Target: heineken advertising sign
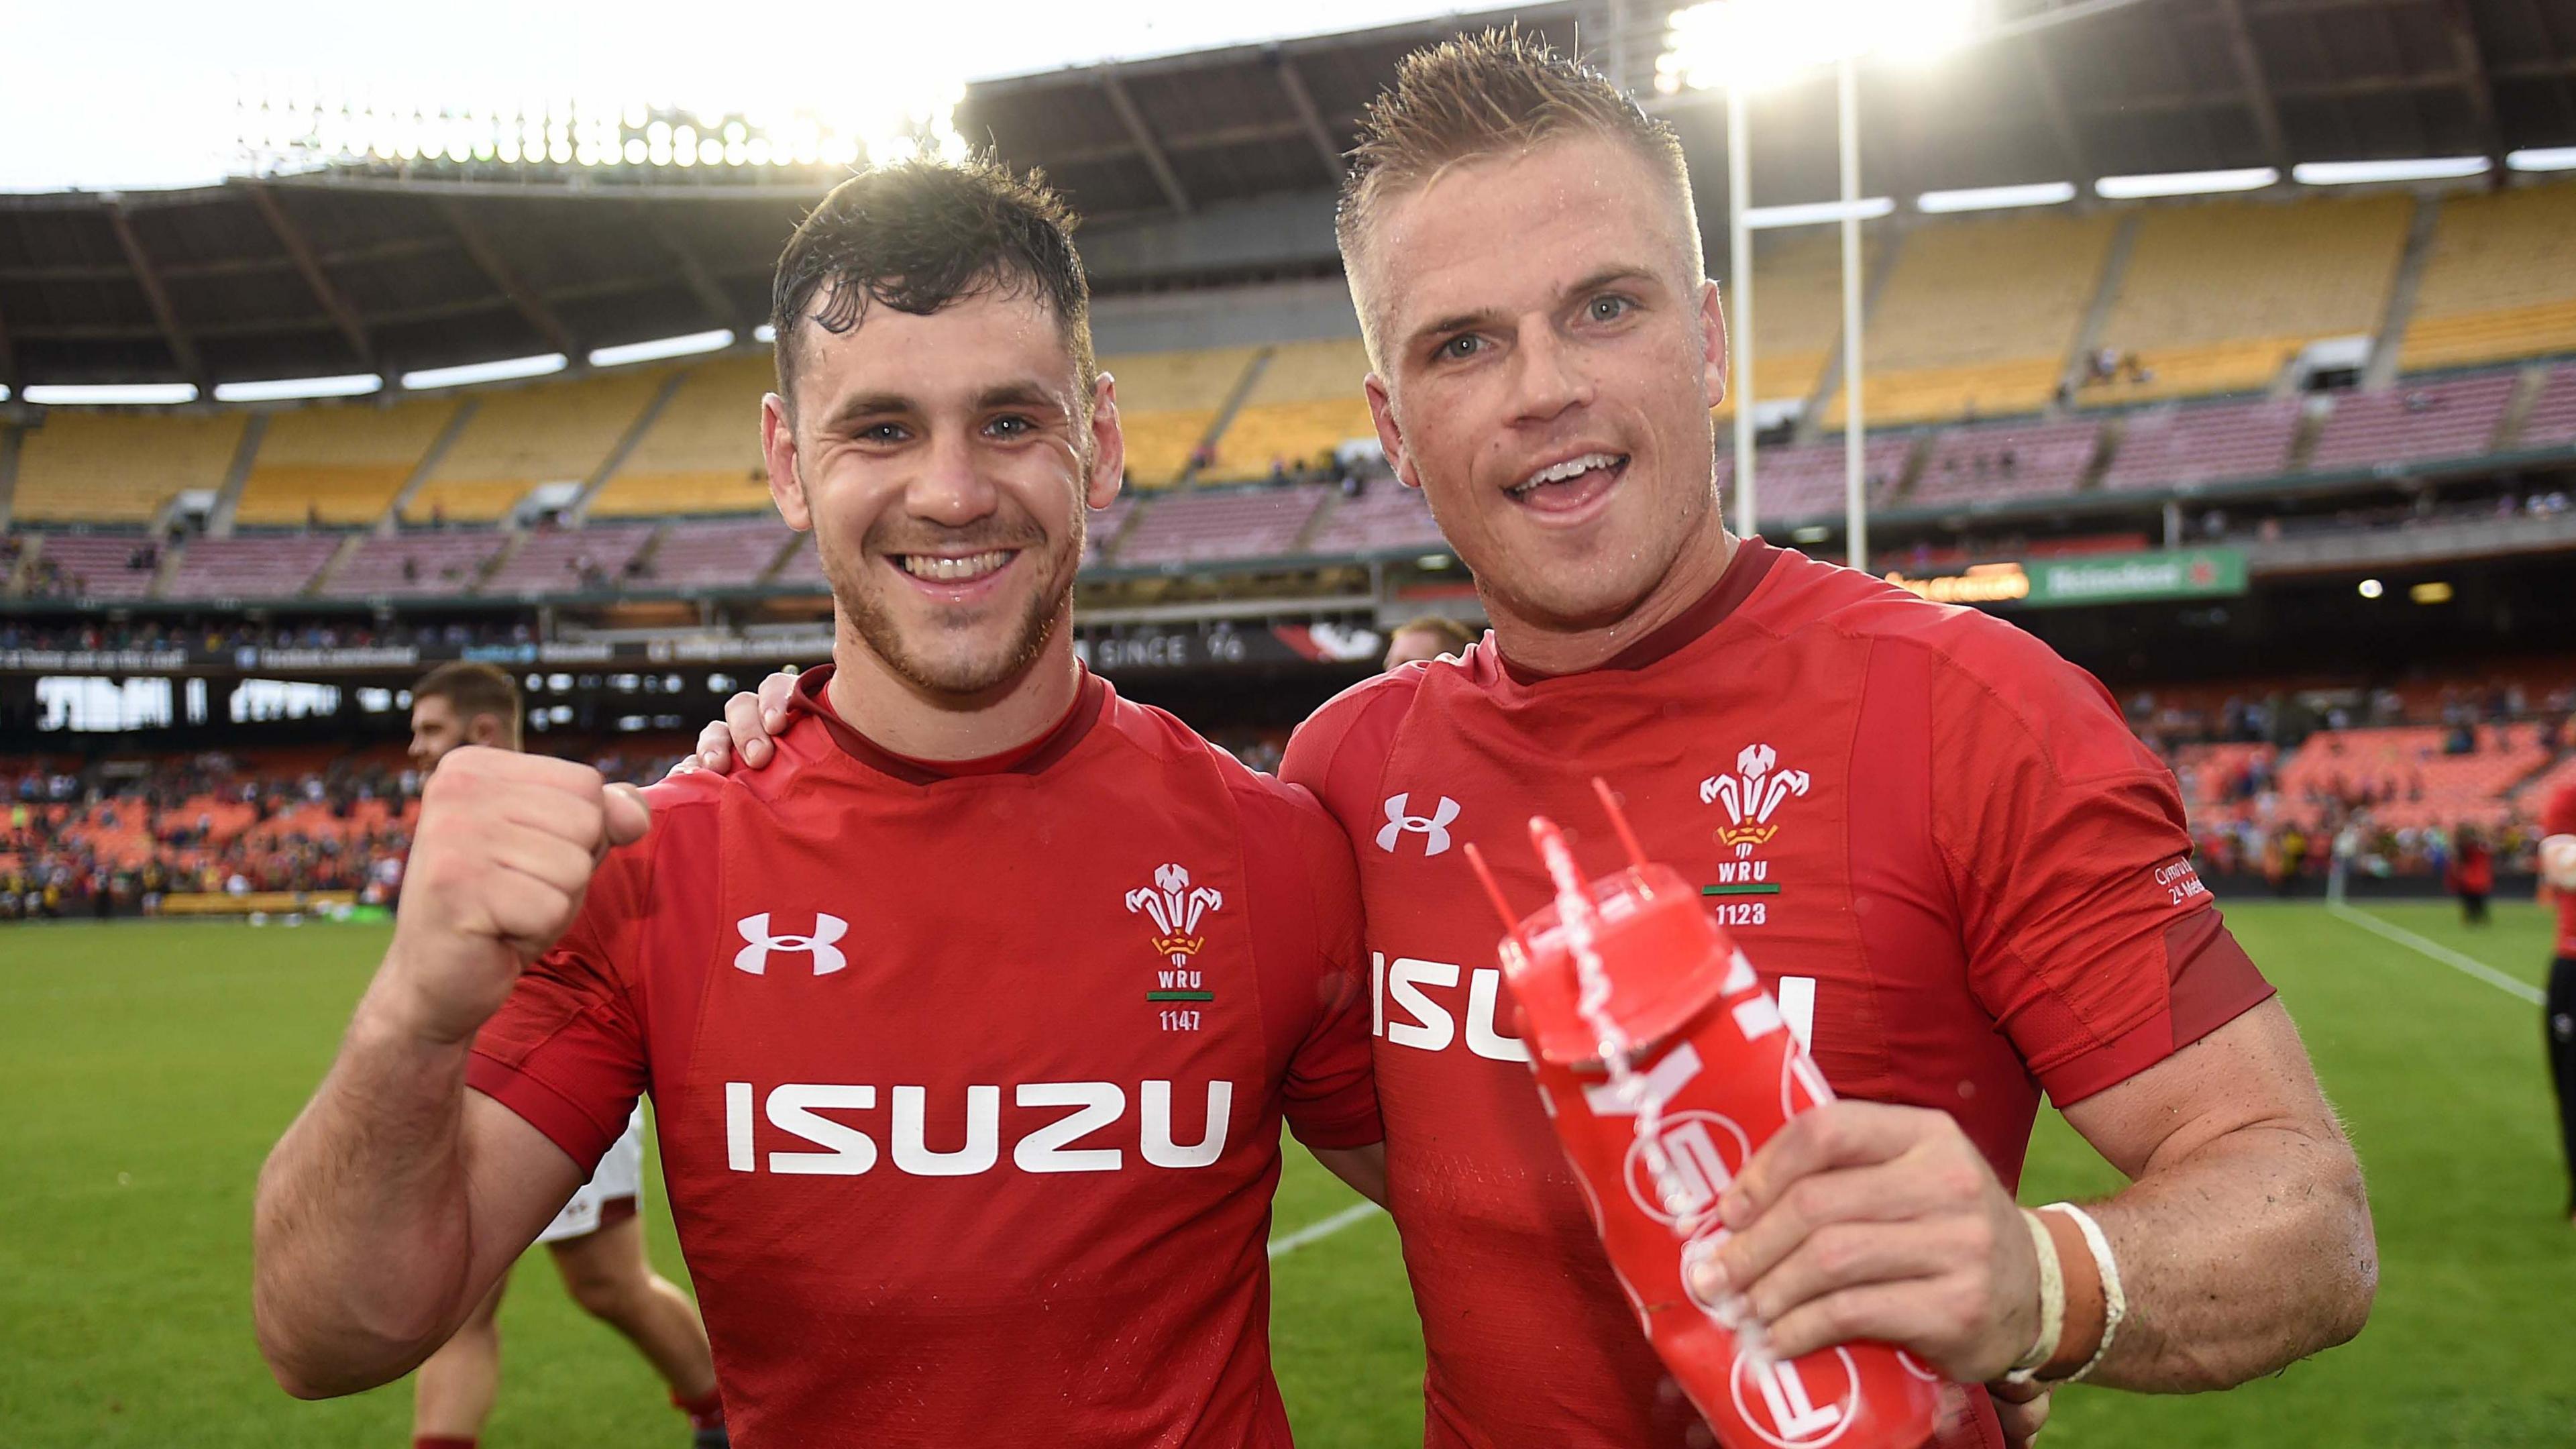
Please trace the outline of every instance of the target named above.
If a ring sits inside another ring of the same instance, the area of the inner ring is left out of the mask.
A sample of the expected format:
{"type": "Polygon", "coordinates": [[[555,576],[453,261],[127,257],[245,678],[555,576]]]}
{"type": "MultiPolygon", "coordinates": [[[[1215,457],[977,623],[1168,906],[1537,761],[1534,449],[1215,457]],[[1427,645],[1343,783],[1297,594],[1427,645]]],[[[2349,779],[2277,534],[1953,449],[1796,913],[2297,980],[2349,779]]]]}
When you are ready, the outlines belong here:
{"type": "Polygon", "coordinates": [[[1913,577],[1891,572],[1886,580],[1930,600],[1965,604],[2052,607],[2243,595],[2247,590],[2248,570],[2244,552],[2227,548],[2101,555],[1975,565],[1960,573],[1913,577]]]}

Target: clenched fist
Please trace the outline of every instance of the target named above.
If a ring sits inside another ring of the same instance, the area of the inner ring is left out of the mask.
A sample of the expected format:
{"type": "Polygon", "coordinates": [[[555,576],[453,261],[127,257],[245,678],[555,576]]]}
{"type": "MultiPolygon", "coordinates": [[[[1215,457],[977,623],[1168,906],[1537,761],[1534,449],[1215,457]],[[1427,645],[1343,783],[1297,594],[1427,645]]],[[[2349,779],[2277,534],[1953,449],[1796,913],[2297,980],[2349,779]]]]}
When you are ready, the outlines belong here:
{"type": "Polygon", "coordinates": [[[463,1042],[499,1009],[523,969],[552,946],[576,918],[593,871],[610,848],[639,840],[649,827],[649,808],[633,786],[605,785],[596,769],[575,762],[481,747],[464,747],[443,758],[425,788],[384,982],[407,1028],[426,1039],[463,1042]]]}

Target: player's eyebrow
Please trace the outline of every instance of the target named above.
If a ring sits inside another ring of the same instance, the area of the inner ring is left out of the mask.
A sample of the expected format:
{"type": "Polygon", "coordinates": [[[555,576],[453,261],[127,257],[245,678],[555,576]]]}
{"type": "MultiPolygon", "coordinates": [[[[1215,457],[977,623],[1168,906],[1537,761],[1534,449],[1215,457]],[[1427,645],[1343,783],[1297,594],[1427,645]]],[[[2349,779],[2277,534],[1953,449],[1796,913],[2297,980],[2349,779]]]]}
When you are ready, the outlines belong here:
{"type": "MultiPolygon", "coordinates": [[[[1660,284],[1650,268],[1628,264],[1611,264],[1560,290],[1560,302],[1571,302],[1614,285],[1642,286],[1660,290],[1660,284]]],[[[1408,352],[1437,338],[1493,324],[1505,315],[1501,309],[1488,308],[1447,315],[1413,330],[1406,339],[1408,352]]]]}
{"type": "Polygon", "coordinates": [[[1044,411],[1069,416],[1072,410],[1058,391],[1034,380],[1023,379],[989,386],[977,394],[974,405],[978,411],[1014,408],[1044,411]]]}
{"type": "Polygon", "coordinates": [[[905,395],[888,392],[871,392],[852,395],[841,400],[822,425],[820,432],[836,433],[861,418],[911,414],[919,409],[916,400],[905,395]]]}

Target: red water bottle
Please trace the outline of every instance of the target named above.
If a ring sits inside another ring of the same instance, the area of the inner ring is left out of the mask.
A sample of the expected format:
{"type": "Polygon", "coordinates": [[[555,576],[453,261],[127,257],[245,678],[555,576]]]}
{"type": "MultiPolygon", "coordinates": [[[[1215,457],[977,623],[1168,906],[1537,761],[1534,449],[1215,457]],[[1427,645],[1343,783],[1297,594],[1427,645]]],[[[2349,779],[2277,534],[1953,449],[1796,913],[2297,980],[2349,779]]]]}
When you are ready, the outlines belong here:
{"type": "Polygon", "coordinates": [[[1740,1301],[1699,1301],[1682,1271],[1725,1240],[1716,1202],[1756,1149],[1794,1115],[1833,1096],[1747,960],[1676,871],[1645,861],[1606,787],[1596,782],[1632,865],[1586,885],[1559,830],[1541,817],[1530,830],[1556,887],[1556,904],[1514,925],[1508,905],[1471,845],[1471,857],[1509,928],[1499,959],[1523,1014],[1536,1083],[1619,1279],[1653,1347],[1728,1449],[1918,1449],[1936,1433],[1945,1386],[1937,1373],[1891,1345],[1854,1342],[1778,1362],[1747,1332],[1740,1301]]]}

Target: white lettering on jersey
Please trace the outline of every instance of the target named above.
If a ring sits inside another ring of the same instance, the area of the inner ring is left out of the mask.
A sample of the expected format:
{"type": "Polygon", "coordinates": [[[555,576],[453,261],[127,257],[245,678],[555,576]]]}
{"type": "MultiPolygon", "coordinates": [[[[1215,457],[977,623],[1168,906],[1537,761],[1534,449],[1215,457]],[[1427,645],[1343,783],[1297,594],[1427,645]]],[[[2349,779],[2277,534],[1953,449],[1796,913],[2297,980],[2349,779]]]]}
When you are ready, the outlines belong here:
{"type": "Polygon", "coordinates": [[[1200,1142],[1183,1148],[1173,1141],[1171,1106],[1172,1083],[1158,1079],[1143,1082],[1141,1094],[1142,1133],[1141,1154],[1150,1165],[1171,1168],[1205,1167],[1218,1160],[1226,1140],[1231,1101],[1231,1082],[1212,1079],[1208,1085],[1205,1127],[1200,1142]]]}
{"type": "MultiPolygon", "coordinates": [[[[878,1141],[861,1128],[821,1113],[873,1110],[878,1088],[864,1084],[784,1083],[768,1090],[764,1113],[770,1125],[807,1150],[773,1150],[766,1157],[766,1171],[784,1175],[864,1175],[879,1165],[878,1141]]],[[[1010,1160],[1022,1171],[1047,1174],[1119,1171],[1125,1156],[1119,1148],[1075,1146],[1124,1117],[1128,1093],[1115,1082],[1022,1083],[1013,1090],[1017,1107],[1077,1109],[1024,1134],[1015,1144],[1010,1160]]],[[[954,1150],[934,1151],[927,1144],[928,1090],[920,1085],[897,1085],[889,1091],[888,1159],[896,1171],[916,1177],[976,1176],[993,1170],[1000,1160],[1002,1087],[976,1084],[966,1089],[964,1144],[954,1150]]],[[[1141,1153],[1148,1165],[1177,1169],[1207,1167],[1220,1160],[1228,1140],[1233,1083],[1219,1079],[1206,1083],[1206,1116],[1196,1143],[1174,1141],[1171,1081],[1145,1081],[1139,1089],[1141,1153]]],[[[724,1082],[728,1169],[755,1173],[762,1161],[755,1142],[754,1083],[724,1082]]]]}
{"type": "Polygon", "coordinates": [[[866,1085],[792,1083],[782,1085],[770,1093],[765,1111],[772,1125],[804,1141],[827,1149],[821,1152],[772,1152],[767,1160],[770,1173],[792,1175],[861,1175],[873,1168],[878,1156],[874,1142],[854,1127],[816,1114],[818,1110],[868,1109],[875,1105],[875,1087],[866,1085]]]}
{"type": "Polygon", "coordinates": [[[1125,1108],[1125,1092],[1114,1083],[1102,1082],[1021,1084],[1016,1091],[1016,1104],[1022,1107],[1076,1107],[1077,1111],[1024,1137],[1014,1148],[1014,1163],[1025,1172],[1050,1173],[1120,1170],[1123,1155],[1117,1148],[1073,1149],[1068,1145],[1117,1120],[1125,1108]]]}
{"type": "Polygon", "coordinates": [[[927,1177],[976,1175],[993,1168],[998,1156],[1000,1087],[991,1085],[975,1085],[967,1088],[966,1143],[960,1150],[932,1152],[925,1143],[926,1089],[920,1086],[894,1086],[891,1092],[892,1120],[892,1158],[899,1171],[927,1177]]]}
{"type": "MultiPolygon", "coordinates": [[[[1425,993],[1424,987],[1454,989],[1460,983],[1461,969],[1458,964],[1405,957],[1388,963],[1382,953],[1372,952],[1373,1032],[1391,1043],[1428,1051],[1443,1051],[1459,1039],[1459,1021],[1449,1008],[1425,993]],[[1410,1020],[1389,1017],[1386,1007],[1390,999],[1410,1020]]],[[[1498,1029],[1502,972],[1489,966],[1467,973],[1464,1040],[1471,1054],[1489,1060],[1520,1063],[1530,1060],[1525,1042],[1498,1029]]]]}

